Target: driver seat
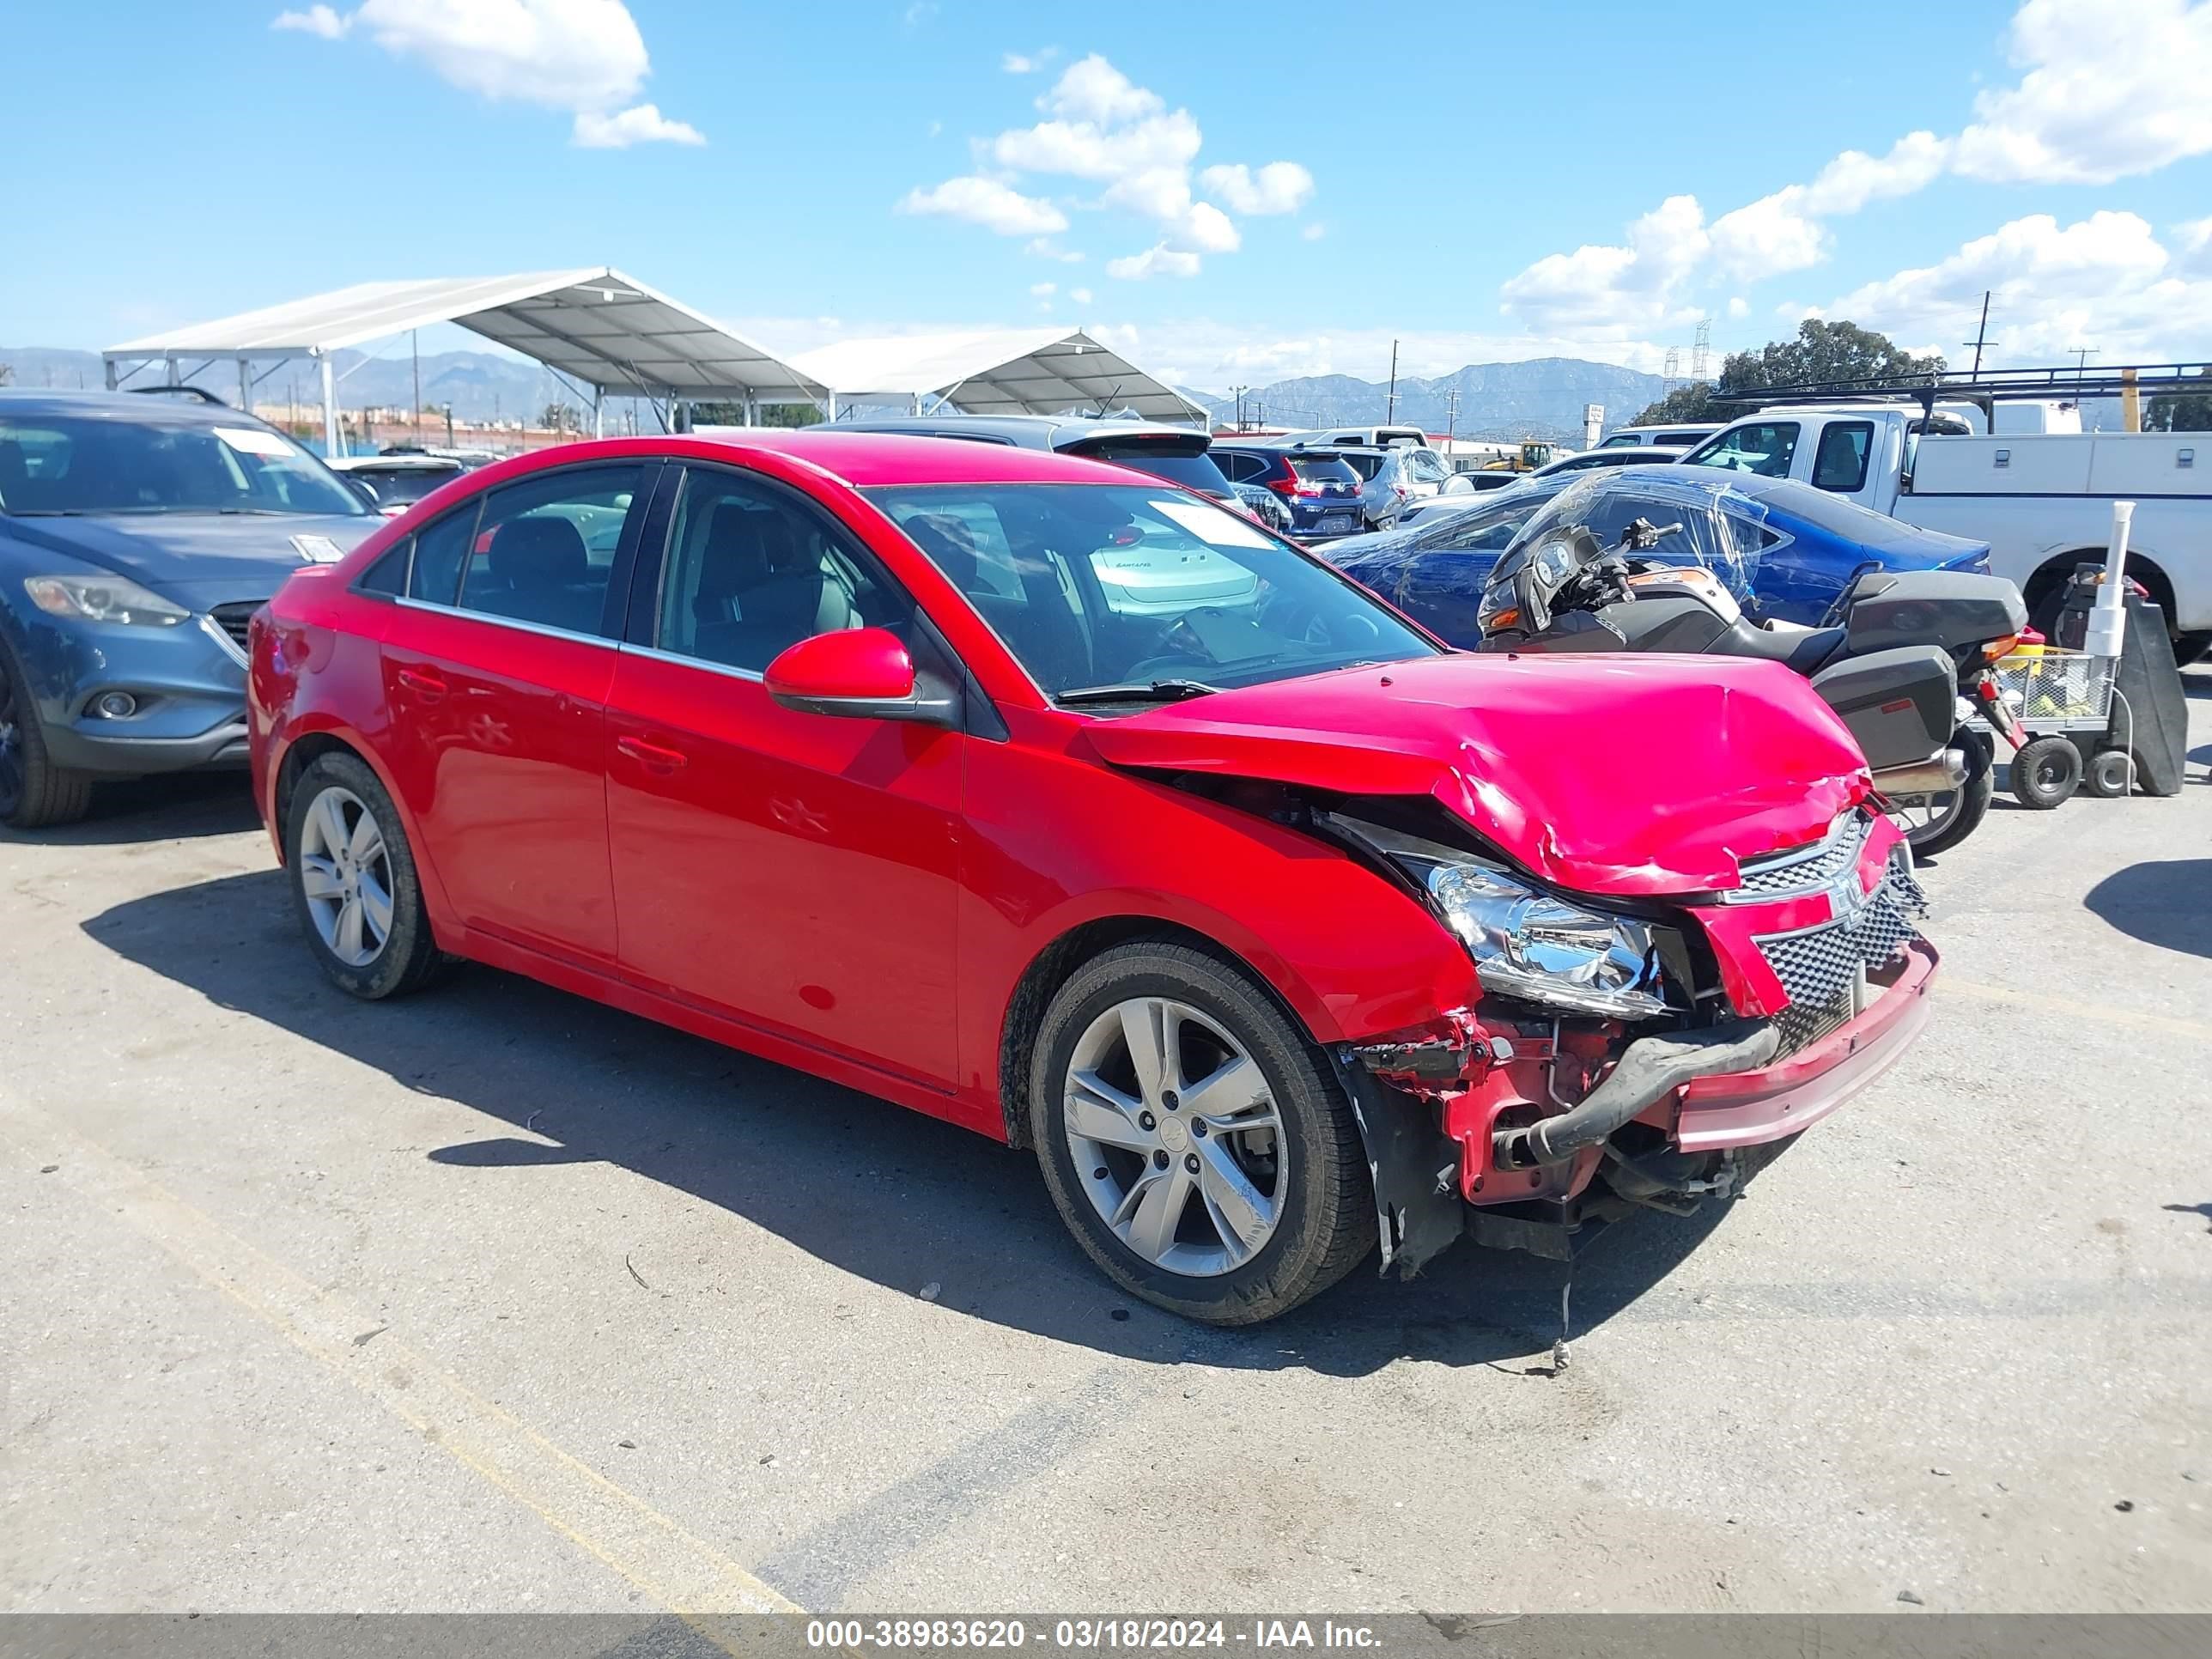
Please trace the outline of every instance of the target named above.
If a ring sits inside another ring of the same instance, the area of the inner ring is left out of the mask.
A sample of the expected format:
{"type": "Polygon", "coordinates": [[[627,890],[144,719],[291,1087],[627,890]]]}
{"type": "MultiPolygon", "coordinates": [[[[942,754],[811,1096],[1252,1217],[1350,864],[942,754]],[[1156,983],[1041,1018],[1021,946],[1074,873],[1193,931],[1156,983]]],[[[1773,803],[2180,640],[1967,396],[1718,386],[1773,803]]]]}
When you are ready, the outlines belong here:
{"type": "Polygon", "coordinates": [[[1709,648],[1709,654],[1722,654],[1779,662],[1801,674],[1808,676],[1828,663],[1843,647],[1848,630],[1844,627],[1807,629],[1786,626],[1764,627],[1742,618],[1709,648]]]}

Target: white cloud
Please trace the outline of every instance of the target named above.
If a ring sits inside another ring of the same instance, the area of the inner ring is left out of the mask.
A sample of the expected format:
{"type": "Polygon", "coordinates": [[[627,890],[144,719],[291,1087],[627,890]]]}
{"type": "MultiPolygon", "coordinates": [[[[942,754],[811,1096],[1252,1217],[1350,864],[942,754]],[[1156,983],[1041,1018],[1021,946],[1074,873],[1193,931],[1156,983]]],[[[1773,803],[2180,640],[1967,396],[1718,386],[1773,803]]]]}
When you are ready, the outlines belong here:
{"type": "Polygon", "coordinates": [[[1726,309],[1728,317],[1731,319],[1741,319],[1748,315],[1750,307],[1747,301],[1741,295],[1729,299],[1726,309]]]}
{"type": "Polygon", "coordinates": [[[1328,228],[1325,223],[1316,222],[1307,224],[1302,228],[1300,234],[1302,240],[1309,241],[1316,241],[1323,239],[1328,234],[1328,228]]]}
{"type": "Polygon", "coordinates": [[[1683,280],[1710,252],[1711,240],[1694,196],[1674,196],[1628,227],[1626,245],[1586,245],[1571,254],[1553,254],[1536,262],[1502,285],[1504,309],[1540,331],[1574,331],[1604,337],[1623,337],[1683,320],[1674,294],[1683,280]]]}
{"type": "Polygon", "coordinates": [[[654,104],[645,103],[607,115],[588,111],[579,112],[574,118],[574,141],[579,147],[618,149],[645,142],[666,142],[691,145],[704,144],[704,136],[689,124],[664,118],[654,104]]]}
{"type": "Polygon", "coordinates": [[[2104,210],[2065,227],[2047,213],[2026,216],[1966,242],[1938,263],[1864,284],[1817,310],[1906,338],[1956,339],[1972,331],[1984,290],[1991,294],[1991,330],[2000,337],[2002,362],[2060,362],[2075,346],[2093,345],[2110,362],[2190,352],[2212,329],[2212,277],[2192,264],[2199,224],[2179,227],[2180,260],[2160,244],[2149,224],[2133,213],[2104,210]]]}
{"type": "MultiPolygon", "coordinates": [[[[1243,239],[1231,212],[1281,213],[1297,210],[1314,192],[1311,174],[1295,161],[1207,168],[1202,184],[1214,200],[1198,199],[1191,172],[1204,140],[1199,124],[1187,108],[1169,109],[1158,93],[1136,84],[1101,55],[1092,53],[1068,65],[1034,103],[1047,119],[970,141],[976,158],[975,182],[963,186],[962,200],[940,205],[935,198],[950,186],[911,193],[903,205],[910,211],[959,211],[971,217],[988,210],[994,226],[1014,220],[1006,198],[1060,212],[1040,197],[1021,196],[1028,174],[1079,179],[1102,186],[1096,199],[1063,204],[1086,210],[1114,210],[1150,222],[1156,236],[1152,249],[1112,261],[1109,270],[1127,279],[1196,275],[1205,255],[1236,252],[1243,239]],[[987,202],[981,187],[985,181],[997,187],[987,202]]],[[[1012,73],[1033,70],[1053,52],[1007,54],[1001,65],[1012,73]]],[[[1074,260],[1047,236],[1038,236],[1029,249],[1042,257],[1074,260]]]]}
{"type": "Polygon", "coordinates": [[[1128,125],[1109,128],[1093,122],[1054,120],[1000,133],[992,143],[991,153],[1000,165],[1015,169],[1067,174],[1095,180],[1109,180],[1164,167],[1186,167],[1200,147],[1202,135],[1194,119],[1184,110],[1150,116],[1128,125]]]}
{"type": "Polygon", "coordinates": [[[1976,121],[1960,133],[1954,165],[1964,175],[1995,183],[2106,183],[2212,150],[2212,103],[2203,90],[2212,76],[2212,4],[2170,0],[2027,0],[2016,15],[2010,29],[2011,58],[2027,71],[2014,88],[1982,93],[1975,101],[1976,121]]]}
{"type": "Polygon", "coordinates": [[[1048,298],[1057,291],[1057,284],[1048,281],[1030,284],[1029,293],[1034,297],[1042,298],[1048,298]]]}
{"type": "Polygon", "coordinates": [[[1200,174],[1200,185],[1210,195],[1219,198],[1232,210],[1252,216],[1295,213],[1314,192],[1314,179],[1307,168],[1295,162],[1276,161],[1254,171],[1243,164],[1210,166],[1200,174]]]}
{"type": "Polygon", "coordinates": [[[447,83],[493,100],[520,101],[568,112],[574,118],[574,142],[583,147],[623,147],[640,142],[704,143],[696,127],[663,117],[653,104],[631,104],[650,72],[649,58],[637,25],[623,0],[366,0],[343,15],[325,5],[279,15],[272,27],[303,30],[333,40],[362,31],[393,56],[419,58],[447,83]]]}
{"type": "Polygon", "coordinates": [[[1805,191],[1806,211],[1826,217],[1856,213],[1869,201],[1911,194],[1926,186],[1942,172],[1951,154],[1952,143],[1927,131],[1917,131],[1899,138],[1885,155],[1878,158],[1856,150],[1844,150],[1825,166],[1805,191]]]}
{"type": "Polygon", "coordinates": [[[1080,305],[1088,305],[1092,302],[1093,294],[1088,288],[1078,287],[1070,289],[1068,297],[1075,303],[1080,305]]]}
{"type": "Polygon", "coordinates": [[[1117,279],[1137,281],[1146,280],[1156,275],[1189,278],[1199,274],[1201,264],[1197,253],[1171,249],[1163,242],[1140,254],[1114,259],[1105,266],[1108,275],[1117,279]]]}
{"type": "Polygon", "coordinates": [[[1153,92],[1136,86],[1102,56],[1093,53],[1070,65],[1052,88],[1036,100],[1040,109],[1065,119],[1104,125],[1136,120],[1163,110],[1164,102],[1153,92]]]}
{"type": "Polygon", "coordinates": [[[976,224],[1001,235],[1042,235],[1066,230],[1068,221],[1049,201],[1024,196],[1000,181],[975,174],[950,179],[927,190],[913,189],[896,204],[899,213],[948,216],[976,224]]]}
{"type": "Polygon", "coordinates": [[[1059,55],[1059,47],[1047,46],[1033,52],[1026,53],[1009,52],[1002,55],[1001,68],[1006,74],[1027,75],[1042,69],[1059,55]]]}
{"type": "Polygon", "coordinates": [[[1024,251],[1028,254],[1066,264],[1081,264],[1086,256],[1080,252],[1061,248],[1051,237],[1038,236],[1026,245],[1024,251]]]}
{"type": "Polygon", "coordinates": [[[327,4],[314,4],[303,12],[288,10],[279,14],[270,26],[275,30],[291,30],[311,33],[327,40],[340,40],[350,28],[353,19],[349,16],[342,16],[327,4]]]}

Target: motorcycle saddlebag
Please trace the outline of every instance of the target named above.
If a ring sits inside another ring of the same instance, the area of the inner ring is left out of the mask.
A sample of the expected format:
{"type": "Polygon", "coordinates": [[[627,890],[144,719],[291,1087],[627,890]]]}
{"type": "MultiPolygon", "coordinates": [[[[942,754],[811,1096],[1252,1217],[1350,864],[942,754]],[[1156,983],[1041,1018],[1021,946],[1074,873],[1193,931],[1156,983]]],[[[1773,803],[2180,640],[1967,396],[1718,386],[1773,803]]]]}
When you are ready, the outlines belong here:
{"type": "Polygon", "coordinates": [[[1862,749],[1869,766],[1875,770],[1925,761],[1947,746],[1956,726],[1957,671],[1947,653],[1933,645],[1914,645],[1845,659],[1812,676],[1811,685],[1842,717],[1862,749]]]}
{"type": "Polygon", "coordinates": [[[2003,578],[1969,572],[1935,570],[1869,573],[1850,589],[1846,620],[1848,648],[1855,656],[1906,645],[1933,644],[1950,652],[2020,634],[2027,623],[2027,611],[2017,587],[2003,578]]]}

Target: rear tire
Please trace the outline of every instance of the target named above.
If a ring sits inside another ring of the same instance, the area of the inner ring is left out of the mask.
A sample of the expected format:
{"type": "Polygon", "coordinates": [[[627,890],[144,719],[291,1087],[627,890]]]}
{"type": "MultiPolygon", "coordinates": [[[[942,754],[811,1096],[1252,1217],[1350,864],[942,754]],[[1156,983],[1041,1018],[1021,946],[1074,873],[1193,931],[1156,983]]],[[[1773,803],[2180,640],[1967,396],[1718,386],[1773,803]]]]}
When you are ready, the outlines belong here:
{"type": "Polygon", "coordinates": [[[2014,754],[2010,763],[2010,791],[2023,806],[2034,810],[2052,810],[2074,795],[2082,781],[2083,762],[2080,750],[2064,735],[2054,734],[2032,739],[2014,754]]]}
{"type": "Polygon", "coordinates": [[[89,809],[92,787],[91,775],[55,765],[47,749],[28,680],[11,647],[0,640],[0,821],[16,830],[31,830],[66,824],[81,819],[89,809]]]}
{"type": "Polygon", "coordinates": [[[2093,797],[2103,799],[2121,799],[2130,794],[2133,776],[2132,761],[2127,751],[2121,750],[2104,750],[2090,758],[2085,769],[2082,786],[2093,797]]]}
{"type": "Polygon", "coordinates": [[[333,750],[311,761],[293,789],[286,817],[285,844],[291,893],[310,951],[331,981],[353,996],[371,1001],[405,994],[429,984],[447,962],[434,942],[416,869],[398,811],[373,769],[356,754],[333,750]]]}
{"type": "Polygon", "coordinates": [[[1965,750],[1968,767],[1967,777],[1959,791],[1948,795],[1912,799],[1910,810],[1893,813],[1916,859],[1942,854],[1960,844],[1976,830],[1987,814],[1994,793],[1994,766],[1991,743],[1977,731],[1964,729],[1954,734],[1954,742],[1965,750]],[[1930,803],[1934,810],[1923,811],[1930,803]]]}
{"type": "Polygon", "coordinates": [[[1137,1297],[1186,1317],[1222,1326],[1254,1325],[1286,1312],[1343,1277],[1376,1243],[1376,1225],[1364,1149],[1351,1108],[1316,1047],[1248,973],[1201,951],[1161,941],[1139,941],[1107,951],[1077,970],[1054,997],[1039,1027],[1029,1084],[1031,1133],[1050,1197],[1080,1247],[1110,1279],[1137,1297]],[[1132,1024],[1147,1033],[1140,1041],[1176,1056],[1165,1066],[1140,1063],[1132,1024]],[[1148,1229],[1146,1189],[1158,1183],[1161,1223],[1148,1229]],[[1267,1126],[1242,1132],[1232,1126],[1239,1112],[1267,1126]]]}

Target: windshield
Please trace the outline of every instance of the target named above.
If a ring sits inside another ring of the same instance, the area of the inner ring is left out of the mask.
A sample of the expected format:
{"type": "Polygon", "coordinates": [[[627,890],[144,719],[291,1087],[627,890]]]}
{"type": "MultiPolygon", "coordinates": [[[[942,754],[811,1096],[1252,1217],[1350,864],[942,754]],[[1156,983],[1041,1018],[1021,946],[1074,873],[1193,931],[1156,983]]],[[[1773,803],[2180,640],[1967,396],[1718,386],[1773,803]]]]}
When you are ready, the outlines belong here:
{"type": "Polygon", "coordinates": [[[1338,458],[1364,481],[1372,481],[1385,465],[1388,458],[1379,453],[1346,453],[1338,458]]]}
{"type": "Polygon", "coordinates": [[[1128,466],[1171,481],[1210,496],[1226,497],[1232,494],[1227,479],[1210,455],[1125,441],[1109,441],[1067,452],[1089,459],[1128,466]]]}
{"type": "Polygon", "coordinates": [[[1238,514],[1152,488],[1081,484],[947,484],[869,489],[864,492],[960,590],[1042,690],[1055,696],[1093,687],[1133,685],[1136,702],[1152,682],[1196,682],[1216,690],[1285,679],[1350,665],[1435,654],[1436,647],[1358,587],[1238,514]]]}
{"type": "Polygon", "coordinates": [[[0,418],[0,507],[11,515],[52,514],[260,514],[361,516],[369,509],[309,453],[273,430],[240,417],[239,424],[40,414],[0,418]]]}
{"type": "Polygon", "coordinates": [[[1740,600],[1749,600],[1763,549],[1771,538],[1766,530],[1767,510],[1762,502],[1709,476],[1680,476],[1674,468],[1654,466],[1601,471],[1583,475],[1528,520],[1514,538],[1509,552],[1534,547],[1554,533],[1587,526],[1606,551],[1617,548],[1628,525],[1639,518],[1660,529],[1680,525],[1680,532],[1667,535],[1645,557],[1680,565],[1699,564],[1716,574],[1740,600]]]}

